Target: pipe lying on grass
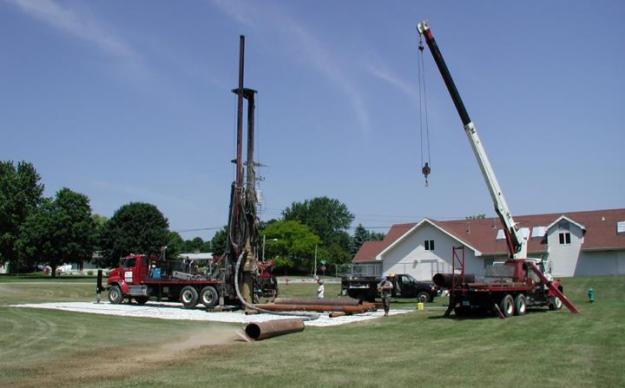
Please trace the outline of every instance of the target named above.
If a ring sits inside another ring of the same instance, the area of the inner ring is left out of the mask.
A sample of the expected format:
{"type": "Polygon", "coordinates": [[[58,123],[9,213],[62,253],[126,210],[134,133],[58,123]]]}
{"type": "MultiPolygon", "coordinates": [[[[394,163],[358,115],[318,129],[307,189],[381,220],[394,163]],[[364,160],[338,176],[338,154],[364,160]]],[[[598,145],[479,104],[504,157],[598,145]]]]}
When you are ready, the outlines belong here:
{"type": "Polygon", "coordinates": [[[357,314],[376,310],[376,306],[371,303],[362,303],[364,304],[354,306],[350,305],[329,305],[319,304],[315,305],[311,304],[269,304],[257,305],[259,308],[270,311],[305,311],[328,312],[336,311],[348,314],[357,314]]]}
{"type": "Polygon", "coordinates": [[[302,331],[304,330],[304,321],[301,319],[282,319],[273,321],[250,323],[245,328],[245,332],[247,336],[255,340],[261,340],[285,334],[302,331]]]}
{"type": "Polygon", "coordinates": [[[360,304],[359,300],[351,298],[332,298],[328,299],[308,298],[276,298],[273,303],[283,305],[324,305],[355,306],[360,304]]]}

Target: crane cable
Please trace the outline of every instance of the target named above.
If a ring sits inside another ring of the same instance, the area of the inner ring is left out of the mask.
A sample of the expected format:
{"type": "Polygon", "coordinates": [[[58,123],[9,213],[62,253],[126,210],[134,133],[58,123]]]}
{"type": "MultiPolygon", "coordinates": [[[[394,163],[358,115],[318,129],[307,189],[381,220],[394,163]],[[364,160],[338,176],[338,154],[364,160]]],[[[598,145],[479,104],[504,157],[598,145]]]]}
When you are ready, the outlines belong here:
{"type": "Polygon", "coordinates": [[[429,184],[428,177],[431,171],[430,137],[429,130],[429,125],[427,99],[427,94],[424,63],[424,48],[422,36],[419,33],[419,43],[418,48],[419,52],[418,69],[419,104],[419,129],[420,141],[421,159],[422,173],[425,179],[425,185],[427,188],[429,184]],[[425,146],[426,152],[424,152],[424,136],[425,138],[425,146]],[[425,130],[425,137],[424,134],[424,128],[425,130]]]}

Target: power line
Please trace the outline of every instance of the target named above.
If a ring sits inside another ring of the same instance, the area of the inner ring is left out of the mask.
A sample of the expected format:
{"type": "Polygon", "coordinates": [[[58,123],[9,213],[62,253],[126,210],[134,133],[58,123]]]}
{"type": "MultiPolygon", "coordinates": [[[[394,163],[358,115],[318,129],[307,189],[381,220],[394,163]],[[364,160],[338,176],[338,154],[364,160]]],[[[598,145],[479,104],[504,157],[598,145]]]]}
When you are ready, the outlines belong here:
{"type": "Polygon", "coordinates": [[[223,226],[219,226],[221,227],[212,227],[196,228],[186,229],[174,230],[174,232],[181,233],[194,232],[199,231],[203,231],[218,230],[223,228],[223,226]]]}

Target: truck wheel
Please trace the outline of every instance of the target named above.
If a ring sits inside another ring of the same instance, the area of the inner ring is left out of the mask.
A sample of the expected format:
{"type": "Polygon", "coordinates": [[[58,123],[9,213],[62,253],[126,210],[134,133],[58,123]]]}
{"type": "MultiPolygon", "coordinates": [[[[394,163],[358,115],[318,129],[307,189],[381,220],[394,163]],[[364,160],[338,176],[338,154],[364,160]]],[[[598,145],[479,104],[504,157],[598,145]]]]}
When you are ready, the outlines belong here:
{"type": "Polygon", "coordinates": [[[515,314],[518,315],[523,315],[526,313],[527,309],[527,302],[526,297],[522,294],[518,294],[515,298],[515,304],[514,302],[515,310],[515,314]]]}
{"type": "Polygon", "coordinates": [[[137,304],[142,305],[146,304],[147,300],[148,302],[149,297],[145,296],[138,296],[134,298],[137,304]]]}
{"type": "Polygon", "coordinates": [[[180,296],[180,300],[182,304],[183,304],[185,308],[192,308],[196,306],[198,302],[198,292],[194,287],[190,286],[185,286],[181,291],[180,296]]]}
{"type": "Polygon", "coordinates": [[[418,302],[425,303],[427,303],[431,301],[430,295],[426,292],[422,291],[417,294],[417,298],[418,302]]]}
{"type": "Polygon", "coordinates": [[[217,290],[211,286],[206,286],[201,290],[200,295],[200,301],[205,307],[210,308],[216,306],[219,298],[217,290]]]}
{"type": "Polygon", "coordinates": [[[549,309],[552,310],[560,310],[562,307],[562,302],[559,297],[553,296],[555,297],[550,297],[549,305],[549,309]]]}
{"type": "Polygon", "coordinates": [[[513,298],[510,294],[506,294],[501,300],[499,306],[502,312],[505,317],[509,317],[513,315],[515,311],[513,298]]]}
{"type": "Polygon", "coordinates": [[[111,304],[119,304],[123,302],[124,297],[122,292],[119,286],[117,285],[113,285],[109,290],[108,297],[111,304]]]}

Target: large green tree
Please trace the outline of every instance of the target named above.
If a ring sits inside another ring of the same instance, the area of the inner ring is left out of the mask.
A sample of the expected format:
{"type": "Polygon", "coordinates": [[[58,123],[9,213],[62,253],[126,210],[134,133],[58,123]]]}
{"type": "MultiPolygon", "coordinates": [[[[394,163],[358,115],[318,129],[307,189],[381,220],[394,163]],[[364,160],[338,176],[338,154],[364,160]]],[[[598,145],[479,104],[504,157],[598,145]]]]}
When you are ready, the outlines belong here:
{"type": "Polygon", "coordinates": [[[168,234],[168,239],[166,253],[168,257],[173,259],[177,258],[180,253],[186,252],[185,246],[185,242],[178,232],[170,231],[168,234]]]}
{"type": "Polygon", "coordinates": [[[32,164],[23,161],[16,164],[11,161],[1,161],[0,166],[0,265],[9,261],[11,272],[16,272],[19,268],[19,258],[16,244],[19,238],[20,228],[27,218],[37,207],[41,202],[44,185],[40,183],[40,177],[32,164]]]}
{"type": "Polygon", "coordinates": [[[215,233],[211,240],[212,253],[216,256],[220,256],[224,254],[226,248],[227,242],[227,235],[228,233],[227,226],[225,226],[215,233]]]}
{"type": "Polygon", "coordinates": [[[79,263],[85,260],[91,260],[93,252],[96,226],[91,214],[89,200],[85,195],[63,188],[58,192],[53,200],[47,200],[35,211],[30,214],[22,225],[20,237],[17,243],[21,256],[32,263],[48,263],[52,269],[52,276],[56,276],[56,267],[65,262],[79,263]]]}
{"type": "Polygon", "coordinates": [[[354,235],[352,239],[352,255],[356,254],[356,253],[360,248],[364,242],[369,241],[378,241],[384,239],[384,234],[370,231],[365,228],[362,224],[358,224],[354,231],[354,235]]]}
{"type": "Polygon", "coordinates": [[[201,252],[206,249],[207,246],[201,237],[196,237],[190,240],[185,240],[184,243],[183,248],[184,252],[190,253],[197,252],[201,252]]]}
{"type": "Polygon", "coordinates": [[[103,265],[114,266],[118,264],[120,258],[131,253],[153,255],[159,255],[163,247],[167,246],[171,237],[168,228],[168,221],[155,205],[145,203],[135,202],[124,205],[118,209],[110,220],[108,220],[102,232],[101,246],[104,260],[103,265]]]}
{"type": "Polygon", "coordinates": [[[306,272],[312,269],[315,247],[319,245],[321,241],[319,237],[307,226],[295,220],[283,221],[277,221],[270,224],[263,230],[266,237],[266,243],[265,250],[267,258],[275,258],[277,262],[277,267],[294,267],[301,271],[306,272]]]}
{"type": "Polygon", "coordinates": [[[346,232],[354,219],[353,214],[348,210],[347,206],[338,200],[325,197],[319,197],[301,202],[295,202],[288,208],[283,211],[284,220],[295,220],[309,227],[321,240],[319,248],[318,257],[330,264],[339,264],[347,262],[351,259],[351,236],[346,232]]]}
{"type": "Polygon", "coordinates": [[[321,239],[324,243],[329,244],[335,239],[337,232],[346,231],[350,226],[354,218],[353,214],[348,210],[347,206],[338,200],[325,197],[319,197],[301,202],[295,202],[288,208],[283,211],[284,220],[296,220],[310,227],[321,239]]]}
{"type": "Polygon", "coordinates": [[[94,222],[95,228],[95,243],[94,250],[99,254],[102,249],[101,246],[102,234],[108,220],[108,218],[104,216],[95,213],[91,215],[94,222]]]}

